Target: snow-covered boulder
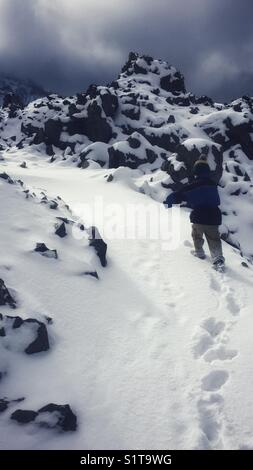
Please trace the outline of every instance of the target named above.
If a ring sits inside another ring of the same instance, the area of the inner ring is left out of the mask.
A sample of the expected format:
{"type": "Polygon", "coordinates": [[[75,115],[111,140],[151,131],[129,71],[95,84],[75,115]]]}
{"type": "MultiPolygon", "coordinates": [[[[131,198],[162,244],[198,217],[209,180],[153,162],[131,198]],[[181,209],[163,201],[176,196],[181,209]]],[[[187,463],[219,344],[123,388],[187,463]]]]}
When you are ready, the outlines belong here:
{"type": "Polygon", "coordinates": [[[77,431],[77,418],[69,405],[61,405],[50,403],[36,411],[19,409],[12,413],[11,418],[14,422],[15,421],[21,425],[32,423],[37,427],[46,428],[60,432],[77,431]]]}
{"type": "Polygon", "coordinates": [[[120,166],[125,166],[134,169],[138,168],[141,165],[149,164],[150,168],[158,158],[158,154],[156,153],[154,149],[144,137],[139,133],[135,132],[129,137],[124,141],[119,142],[108,148],[109,160],[109,168],[117,168],[120,166]]]}
{"type": "Polygon", "coordinates": [[[207,139],[194,138],[190,139],[187,139],[177,147],[177,152],[169,156],[167,160],[163,163],[162,169],[168,173],[176,183],[185,182],[191,180],[193,176],[193,168],[194,164],[201,156],[205,156],[211,170],[211,175],[213,180],[219,182],[222,175],[223,169],[222,162],[223,164],[223,157],[220,146],[207,139]]]}
{"type": "Polygon", "coordinates": [[[242,150],[247,156],[249,159],[253,159],[253,141],[252,137],[253,133],[253,99],[241,99],[233,102],[227,108],[220,111],[211,113],[205,117],[200,119],[198,125],[208,136],[211,139],[222,146],[223,151],[230,149],[235,145],[240,145],[242,150]]]}
{"type": "Polygon", "coordinates": [[[37,243],[35,248],[34,251],[41,254],[43,256],[48,258],[52,258],[57,259],[58,257],[58,255],[57,250],[53,249],[49,249],[45,244],[46,243],[37,243]]]}
{"type": "Polygon", "coordinates": [[[14,317],[6,316],[0,314],[0,345],[9,350],[19,352],[24,352],[29,355],[38,353],[49,350],[49,341],[47,329],[45,324],[35,319],[29,318],[25,320],[18,316],[14,317]]]}
{"type": "Polygon", "coordinates": [[[108,164],[108,144],[106,144],[102,142],[96,142],[86,147],[80,154],[79,158],[80,158],[78,166],[81,168],[87,168],[90,164],[92,161],[97,163],[102,167],[108,164]]]}

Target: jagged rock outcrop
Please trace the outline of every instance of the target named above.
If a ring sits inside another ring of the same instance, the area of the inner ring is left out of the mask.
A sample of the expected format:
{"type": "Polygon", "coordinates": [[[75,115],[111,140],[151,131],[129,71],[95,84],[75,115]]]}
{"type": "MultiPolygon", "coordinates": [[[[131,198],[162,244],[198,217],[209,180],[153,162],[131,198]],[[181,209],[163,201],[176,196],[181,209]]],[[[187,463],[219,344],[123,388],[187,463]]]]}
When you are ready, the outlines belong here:
{"type": "Polygon", "coordinates": [[[89,228],[89,245],[94,248],[95,251],[99,259],[102,266],[102,267],[106,267],[107,265],[107,260],[106,256],[107,250],[107,245],[102,238],[97,227],[93,226],[89,228]]]}

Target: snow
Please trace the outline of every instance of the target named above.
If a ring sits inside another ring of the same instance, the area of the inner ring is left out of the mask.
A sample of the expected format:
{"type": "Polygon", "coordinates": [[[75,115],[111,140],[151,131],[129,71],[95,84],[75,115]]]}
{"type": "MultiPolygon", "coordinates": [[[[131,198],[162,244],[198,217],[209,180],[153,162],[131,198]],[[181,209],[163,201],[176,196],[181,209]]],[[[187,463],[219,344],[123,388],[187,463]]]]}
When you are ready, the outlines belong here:
{"type": "Polygon", "coordinates": [[[0,414],[0,449],[253,449],[252,429],[253,409],[252,386],[252,300],[253,270],[252,235],[253,169],[248,148],[228,136],[228,117],[233,126],[248,125],[252,114],[252,100],[243,98],[228,105],[199,101],[195,96],[184,92],[174,94],[160,88],[161,78],[169,76],[171,82],[178,77],[176,69],[159,60],[148,61],[141,55],[129,65],[126,73],[121,73],[115,86],[99,87],[88,96],[62,98],[56,94],[35,100],[10,119],[7,110],[0,110],[1,128],[0,174],[5,171],[14,179],[21,179],[26,184],[9,184],[0,178],[1,215],[0,220],[0,276],[17,302],[17,309],[13,310],[6,306],[0,308],[6,324],[6,315],[37,319],[46,324],[50,343],[49,351],[29,356],[23,350],[34,337],[33,330],[24,325],[16,331],[10,328],[6,337],[0,335],[0,396],[13,400],[24,397],[24,403],[10,403],[8,410],[0,414]],[[187,150],[208,148],[208,161],[213,171],[218,162],[212,151],[224,137],[226,149],[223,153],[223,172],[219,189],[223,219],[221,232],[233,246],[223,243],[227,267],[225,275],[213,271],[210,260],[201,261],[191,256],[192,243],[188,209],[167,211],[161,204],[176,183],[160,168],[166,159],[182,177],[181,183],[186,183],[187,154],[181,162],[175,150],[179,142],[187,150]],[[69,404],[78,421],[78,431],[58,434],[55,430],[56,414],[44,413],[43,420],[48,429],[38,427],[41,416],[34,423],[22,427],[8,418],[16,408],[35,410],[51,403],[69,404]],[[97,104],[112,131],[109,143],[93,142],[84,134],[80,135],[68,131],[68,122],[88,116],[89,105],[97,104]],[[89,244],[88,235],[94,222],[108,245],[107,268],[102,268],[94,250],[89,244]],[[47,148],[52,136],[48,136],[38,145],[32,144],[36,129],[42,129],[51,118],[63,122],[60,140],[47,148]],[[122,167],[109,169],[109,150],[112,146],[138,162],[137,169],[122,167]],[[111,94],[118,99],[118,109],[113,117],[107,117],[101,99],[111,94]],[[45,257],[34,251],[37,243],[44,243],[52,250],[57,250],[58,259],[45,257]],[[59,217],[71,219],[66,225],[67,237],[61,238],[54,233],[60,221],[59,217]],[[153,150],[157,157],[151,165],[145,160],[146,150],[153,150]],[[128,119],[122,111],[135,109],[140,119],[128,119]],[[77,169],[82,151],[89,165],[86,169],[77,169]],[[148,74],[134,73],[134,65],[145,68],[148,74]],[[52,201],[59,206],[50,210],[52,201]],[[53,324],[47,324],[47,317],[52,318],[53,324]],[[25,161],[27,168],[19,167],[25,161]],[[42,204],[43,197],[49,201],[42,204]]]}
{"type": "MultiPolygon", "coordinates": [[[[108,239],[108,267],[104,269],[90,256],[84,240],[76,240],[70,233],[66,239],[61,240],[53,234],[55,213],[32,199],[26,199],[15,186],[2,182],[0,188],[5,202],[1,205],[1,245],[3,252],[1,260],[0,277],[4,278],[7,286],[16,290],[20,305],[14,312],[22,317],[48,315],[55,321],[50,328],[50,351],[31,357],[8,351],[9,373],[1,382],[1,396],[27,397],[21,408],[36,410],[51,402],[62,404],[69,403],[78,418],[78,432],[58,435],[51,429],[36,430],[30,425],[21,428],[7,418],[16,409],[14,405],[0,417],[0,449],[13,449],[223,449],[253,448],[251,430],[253,417],[252,378],[252,344],[250,332],[252,328],[252,294],[253,276],[252,267],[244,268],[236,250],[224,243],[224,251],[227,262],[226,275],[212,271],[209,258],[205,261],[198,260],[190,255],[191,243],[188,209],[181,210],[180,220],[181,236],[179,245],[173,250],[167,251],[159,239],[108,239]],[[59,260],[46,259],[31,251],[38,240],[59,251],[59,260]],[[100,280],[80,275],[86,262],[97,269],[100,280]]],[[[125,211],[129,205],[143,206],[143,215],[138,213],[144,226],[147,206],[161,215],[163,221],[171,220],[170,215],[157,201],[129,187],[126,169],[122,169],[124,177],[107,183],[108,170],[68,168],[36,161],[25,170],[19,167],[15,153],[2,167],[14,178],[20,178],[30,187],[36,188],[36,193],[43,189],[51,197],[61,196],[77,216],[80,205],[93,205],[97,196],[101,194],[105,210],[109,211],[115,202],[125,211]]],[[[88,210],[83,222],[90,223],[88,210]]],[[[5,306],[0,312],[11,314],[5,306]]]]}

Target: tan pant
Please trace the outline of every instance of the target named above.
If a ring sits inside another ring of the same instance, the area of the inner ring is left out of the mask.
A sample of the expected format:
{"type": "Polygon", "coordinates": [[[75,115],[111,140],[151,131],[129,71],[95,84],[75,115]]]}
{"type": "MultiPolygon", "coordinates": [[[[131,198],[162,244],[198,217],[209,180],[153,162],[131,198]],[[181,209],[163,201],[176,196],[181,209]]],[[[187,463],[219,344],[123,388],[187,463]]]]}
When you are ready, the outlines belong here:
{"type": "Polygon", "coordinates": [[[203,246],[204,244],[204,235],[205,235],[209,248],[212,259],[214,262],[220,258],[224,260],[223,256],[222,247],[218,226],[214,225],[192,224],[192,236],[195,248],[196,255],[203,256],[204,254],[203,246]]]}

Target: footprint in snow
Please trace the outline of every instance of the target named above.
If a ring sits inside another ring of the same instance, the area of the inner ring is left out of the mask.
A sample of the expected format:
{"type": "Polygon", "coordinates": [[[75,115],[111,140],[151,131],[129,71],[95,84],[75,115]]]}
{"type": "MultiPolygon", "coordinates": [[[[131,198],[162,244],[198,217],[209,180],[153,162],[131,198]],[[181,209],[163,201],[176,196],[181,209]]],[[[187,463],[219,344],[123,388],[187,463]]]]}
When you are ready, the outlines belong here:
{"type": "Polygon", "coordinates": [[[211,278],[210,287],[211,289],[217,291],[215,292],[220,292],[221,290],[220,284],[215,280],[213,276],[211,278]]]}
{"type": "Polygon", "coordinates": [[[223,347],[225,346],[221,346],[216,349],[213,349],[209,351],[205,354],[204,359],[205,361],[210,363],[216,360],[224,361],[227,360],[231,360],[237,356],[238,355],[238,351],[236,350],[230,349],[232,350],[227,350],[223,347]]]}
{"type": "Polygon", "coordinates": [[[213,346],[214,342],[212,337],[207,333],[202,333],[202,334],[198,336],[197,342],[194,344],[193,348],[193,352],[194,358],[198,358],[202,356],[207,352],[209,348],[213,346]]]}
{"type": "Polygon", "coordinates": [[[210,317],[201,324],[201,333],[198,333],[195,338],[195,343],[193,347],[193,354],[196,359],[202,356],[215,345],[215,341],[217,337],[221,334],[225,327],[225,323],[221,321],[216,321],[215,317],[210,317]]]}
{"type": "Polygon", "coordinates": [[[197,405],[199,414],[200,424],[201,429],[205,436],[207,440],[211,445],[215,445],[216,449],[218,447],[222,448],[222,443],[220,437],[220,431],[222,427],[221,412],[223,407],[224,401],[223,397],[217,393],[213,393],[208,399],[200,399],[197,405]]]}
{"type": "Polygon", "coordinates": [[[193,347],[193,353],[195,358],[203,357],[205,361],[210,363],[216,360],[223,361],[227,360],[231,360],[238,355],[238,351],[234,349],[226,349],[224,345],[228,343],[229,339],[228,335],[224,334],[225,322],[217,321],[212,317],[208,319],[200,326],[206,331],[196,337],[196,342],[193,347]],[[223,331],[222,337],[220,336],[223,331]]]}
{"type": "Polygon", "coordinates": [[[201,324],[202,328],[206,330],[208,332],[210,336],[214,338],[218,336],[224,329],[225,327],[225,323],[221,321],[215,321],[217,320],[213,317],[210,317],[201,324]]]}
{"type": "Polygon", "coordinates": [[[240,308],[235,299],[231,291],[227,294],[226,298],[228,310],[233,314],[231,315],[238,315],[240,312],[240,308]]]}
{"type": "Polygon", "coordinates": [[[229,377],[228,371],[224,370],[214,370],[216,371],[212,371],[202,379],[202,390],[205,391],[216,391],[220,389],[227,381],[229,377]]]}

